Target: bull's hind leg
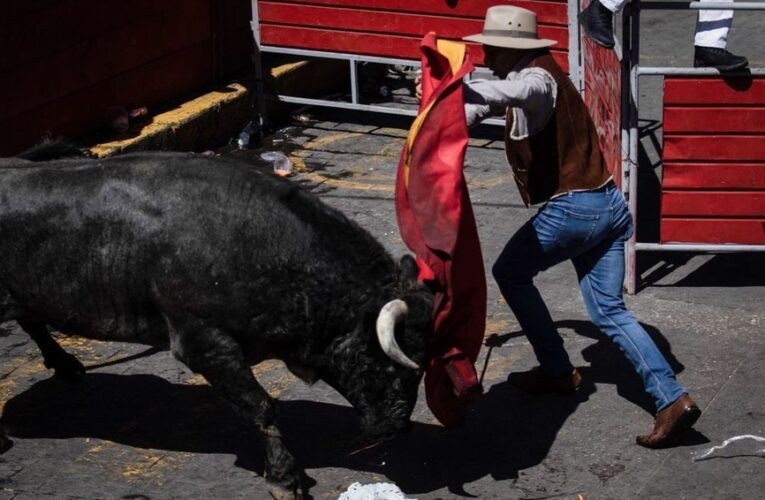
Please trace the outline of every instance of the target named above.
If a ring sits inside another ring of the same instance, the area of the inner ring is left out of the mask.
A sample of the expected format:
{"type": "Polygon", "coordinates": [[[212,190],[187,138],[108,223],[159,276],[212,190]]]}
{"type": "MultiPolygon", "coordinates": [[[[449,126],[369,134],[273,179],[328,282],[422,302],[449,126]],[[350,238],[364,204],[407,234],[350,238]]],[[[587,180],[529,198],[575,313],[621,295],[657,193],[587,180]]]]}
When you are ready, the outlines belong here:
{"type": "Polygon", "coordinates": [[[174,337],[171,344],[174,355],[195,372],[201,374],[246,421],[254,425],[262,439],[265,449],[265,477],[269,491],[275,499],[302,499],[301,474],[296,468],[294,459],[285,446],[276,424],[274,402],[254,377],[250,368],[246,362],[240,346],[234,339],[217,329],[204,327],[194,328],[176,329],[170,334],[174,337]]]}
{"type": "Polygon", "coordinates": [[[17,320],[22,329],[27,332],[37,345],[41,352],[44,360],[44,365],[55,370],[55,376],[67,382],[72,383],[80,382],[85,371],[84,367],[76,357],[66,352],[51,336],[46,327],[45,323],[25,319],[26,320],[17,320]]]}

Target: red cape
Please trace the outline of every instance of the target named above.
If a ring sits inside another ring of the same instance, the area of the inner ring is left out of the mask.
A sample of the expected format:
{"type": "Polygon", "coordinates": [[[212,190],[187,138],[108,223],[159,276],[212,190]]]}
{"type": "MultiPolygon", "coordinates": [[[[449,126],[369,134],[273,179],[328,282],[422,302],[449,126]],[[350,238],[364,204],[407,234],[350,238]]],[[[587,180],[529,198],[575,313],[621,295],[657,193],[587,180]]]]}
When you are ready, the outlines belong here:
{"type": "Polygon", "coordinates": [[[463,101],[462,77],[474,69],[463,44],[437,40],[435,33],[427,33],[422,42],[423,94],[419,114],[411,129],[399,163],[395,198],[399,230],[406,245],[415,253],[420,269],[420,280],[429,284],[436,292],[434,307],[434,332],[429,344],[431,359],[425,373],[425,387],[428,405],[434,415],[447,427],[460,426],[464,421],[469,404],[482,394],[474,365],[483,340],[486,312],[486,282],[482,256],[473,212],[462,170],[468,138],[463,101]]]}

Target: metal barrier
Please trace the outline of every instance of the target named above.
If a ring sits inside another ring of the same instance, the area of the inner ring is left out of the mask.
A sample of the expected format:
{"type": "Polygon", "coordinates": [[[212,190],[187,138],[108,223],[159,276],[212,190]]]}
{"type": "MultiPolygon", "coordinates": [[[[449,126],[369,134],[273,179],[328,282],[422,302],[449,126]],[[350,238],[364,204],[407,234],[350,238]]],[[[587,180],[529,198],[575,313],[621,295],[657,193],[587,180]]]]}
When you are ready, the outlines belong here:
{"type": "MultiPolygon", "coordinates": [[[[622,42],[624,49],[622,88],[624,100],[623,108],[622,153],[622,190],[626,197],[636,226],[637,220],[637,208],[639,132],[638,128],[639,108],[639,77],[646,75],[673,75],[677,76],[720,75],[719,70],[708,68],[641,67],[639,60],[640,9],[681,10],[765,10],[765,2],[716,3],[710,2],[642,2],[635,0],[625,8],[623,19],[623,38],[622,42]]],[[[765,251],[765,245],[684,243],[647,243],[637,242],[635,234],[626,244],[625,258],[626,262],[625,287],[630,295],[636,292],[636,252],[640,250],[663,251],[704,252],[708,253],[765,251]]],[[[724,74],[727,76],[758,76],[765,75],[765,69],[758,68],[724,74]]]]}
{"type": "MultiPolygon", "coordinates": [[[[418,40],[430,29],[439,32],[438,28],[431,27],[430,21],[423,23],[421,32],[417,32],[416,25],[408,26],[420,13],[447,31],[446,38],[456,38],[480,31],[485,10],[488,6],[508,3],[500,0],[424,0],[417,2],[394,0],[381,9],[381,3],[362,0],[346,0],[341,2],[294,0],[251,0],[252,16],[252,29],[255,41],[259,104],[263,104],[262,70],[259,58],[262,52],[349,61],[351,100],[310,98],[292,95],[271,94],[268,98],[289,103],[413,116],[417,114],[416,106],[398,107],[362,103],[359,97],[358,63],[367,62],[406,66],[420,66],[418,40]],[[338,19],[320,20],[319,16],[330,11],[344,12],[355,15],[362,13],[382,19],[391,18],[391,30],[407,25],[406,38],[386,31],[385,22],[375,26],[352,26],[338,19]],[[360,40],[366,40],[369,46],[352,46],[332,40],[332,33],[339,37],[358,32],[360,40]],[[274,31],[279,29],[300,35],[300,29],[312,35],[299,42],[283,37],[274,36],[274,31]],[[348,51],[330,50],[329,46],[348,47],[348,51]],[[387,36],[393,41],[387,46],[380,36],[387,36]],[[318,31],[327,29],[325,37],[318,36],[318,31]],[[269,18],[261,18],[261,9],[269,18]],[[278,38],[282,43],[274,43],[278,38]]],[[[540,11],[540,30],[555,31],[562,35],[561,48],[556,56],[563,67],[568,67],[569,73],[578,89],[583,90],[577,18],[579,0],[519,0],[512,3],[540,11]]],[[[504,126],[504,119],[492,119],[485,122],[504,126]]]]}

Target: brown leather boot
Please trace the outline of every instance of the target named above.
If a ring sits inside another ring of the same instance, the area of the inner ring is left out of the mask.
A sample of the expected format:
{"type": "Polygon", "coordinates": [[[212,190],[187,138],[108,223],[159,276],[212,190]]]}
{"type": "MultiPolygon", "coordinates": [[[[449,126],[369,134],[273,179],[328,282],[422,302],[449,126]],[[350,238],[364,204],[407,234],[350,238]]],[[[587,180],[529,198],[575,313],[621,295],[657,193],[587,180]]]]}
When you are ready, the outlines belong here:
{"type": "Polygon", "coordinates": [[[553,393],[568,394],[573,393],[580,388],[582,377],[576,368],[568,375],[558,378],[554,378],[546,375],[540,367],[536,367],[531,370],[523,372],[517,372],[511,373],[508,377],[508,381],[511,385],[524,392],[531,394],[548,394],[553,393]]]}
{"type": "Polygon", "coordinates": [[[653,431],[650,435],[638,436],[636,439],[637,444],[649,448],[662,448],[673,446],[687,430],[691,428],[701,415],[701,411],[688,394],[684,394],[669,406],[657,414],[653,431]]]}

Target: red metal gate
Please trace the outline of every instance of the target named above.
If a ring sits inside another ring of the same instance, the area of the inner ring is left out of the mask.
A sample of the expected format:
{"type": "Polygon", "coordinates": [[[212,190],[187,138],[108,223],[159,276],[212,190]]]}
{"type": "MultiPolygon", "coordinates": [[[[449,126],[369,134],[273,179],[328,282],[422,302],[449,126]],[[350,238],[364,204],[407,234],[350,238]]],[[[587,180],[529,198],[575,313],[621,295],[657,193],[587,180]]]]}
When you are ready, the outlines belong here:
{"type": "MultiPolygon", "coordinates": [[[[458,40],[464,36],[482,31],[486,10],[493,5],[508,4],[528,8],[538,13],[539,36],[559,41],[552,51],[558,63],[577,80],[580,74],[578,30],[570,31],[571,9],[578,5],[577,0],[552,0],[546,1],[522,0],[509,2],[496,0],[420,0],[415,2],[407,0],[253,0],[253,28],[259,52],[281,53],[348,60],[351,89],[350,101],[313,99],[283,95],[271,96],[281,101],[297,103],[414,115],[417,110],[361,104],[356,93],[357,84],[356,63],[362,61],[409,65],[419,65],[420,55],[419,44],[424,34],[433,30],[440,38],[458,40]]],[[[484,59],[480,45],[471,43],[469,51],[474,62],[480,65],[484,59]]]]}

